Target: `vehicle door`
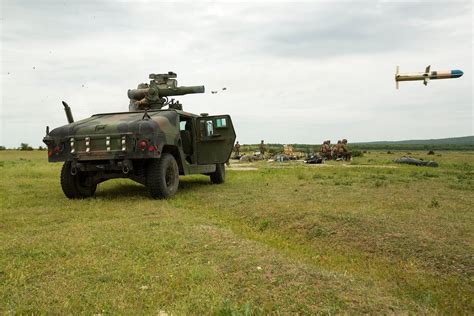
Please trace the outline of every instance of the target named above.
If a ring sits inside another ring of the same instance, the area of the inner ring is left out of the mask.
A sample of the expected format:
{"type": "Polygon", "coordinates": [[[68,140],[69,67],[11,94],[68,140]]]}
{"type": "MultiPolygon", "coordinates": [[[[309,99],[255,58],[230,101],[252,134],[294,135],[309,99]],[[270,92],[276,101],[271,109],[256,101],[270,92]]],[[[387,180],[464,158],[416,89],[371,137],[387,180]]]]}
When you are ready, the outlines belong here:
{"type": "Polygon", "coordinates": [[[236,136],[234,128],[231,119],[229,115],[221,115],[217,116],[208,116],[197,118],[198,135],[197,144],[197,156],[198,164],[206,164],[225,163],[230,157],[234,144],[236,136]]]}

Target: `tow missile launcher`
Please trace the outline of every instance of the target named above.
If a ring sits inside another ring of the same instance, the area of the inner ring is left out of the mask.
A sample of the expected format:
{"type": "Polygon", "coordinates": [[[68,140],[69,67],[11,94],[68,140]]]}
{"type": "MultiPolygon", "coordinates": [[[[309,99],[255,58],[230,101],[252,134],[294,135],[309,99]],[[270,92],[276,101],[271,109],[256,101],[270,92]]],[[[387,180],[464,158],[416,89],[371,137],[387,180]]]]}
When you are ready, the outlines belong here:
{"type": "Polygon", "coordinates": [[[202,93],[206,92],[204,86],[183,86],[179,87],[177,86],[176,73],[169,72],[166,74],[150,74],[149,77],[151,80],[149,84],[142,83],[138,85],[137,89],[132,89],[128,90],[128,96],[130,100],[130,110],[160,109],[164,106],[169,104],[168,97],[190,94],[202,93]]]}
{"type": "Polygon", "coordinates": [[[128,178],[146,186],[153,198],[168,198],[176,194],[179,184],[179,175],[200,174],[209,175],[212,183],[223,183],[225,179],[225,165],[231,154],[236,136],[230,115],[220,115],[210,116],[206,114],[197,115],[183,111],[180,103],[167,97],[189,94],[204,93],[204,86],[178,87],[175,73],[170,72],[166,74],[150,74],[150,84],[140,84],[137,89],[128,90],[130,102],[129,112],[124,112],[97,114],[82,120],[74,121],[70,107],[63,102],[69,124],[51,130],[47,127],[43,142],[48,146],[48,162],[63,162],[60,178],[63,192],[69,199],[79,199],[93,196],[99,183],[115,178],[128,178]]]}

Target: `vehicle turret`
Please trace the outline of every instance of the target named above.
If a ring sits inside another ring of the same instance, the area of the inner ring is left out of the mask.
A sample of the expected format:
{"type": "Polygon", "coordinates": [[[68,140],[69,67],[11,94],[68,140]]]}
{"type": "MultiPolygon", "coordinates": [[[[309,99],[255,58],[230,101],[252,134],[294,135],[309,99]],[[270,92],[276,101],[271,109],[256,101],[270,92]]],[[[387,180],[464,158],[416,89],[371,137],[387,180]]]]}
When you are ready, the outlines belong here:
{"type": "Polygon", "coordinates": [[[137,88],[128,90],[128,97],[130,100],[130,111],[156,109],[160,109],[166,105],[170,105],[170,101],[168,101],[168,97],[190,94],[203,93],[205,92],[205,86],[182,86],[178,87],[176,78],[177,74],[169,71],[167,74],[150,74],[149,77],[151,80],[149,84],[143,83],[139,84],[137,88]]]}

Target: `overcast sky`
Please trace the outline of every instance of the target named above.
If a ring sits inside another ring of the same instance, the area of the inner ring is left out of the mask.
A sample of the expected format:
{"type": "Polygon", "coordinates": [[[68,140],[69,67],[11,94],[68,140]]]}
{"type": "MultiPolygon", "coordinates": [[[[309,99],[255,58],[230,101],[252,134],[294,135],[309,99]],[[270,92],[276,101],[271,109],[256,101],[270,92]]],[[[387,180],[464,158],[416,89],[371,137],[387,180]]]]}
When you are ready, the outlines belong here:
{"type": "Polygon", "coordinates": [[[11,148],[25,142],[35,146],[42,145],[46,124],[53,128],[67,123],[60,100],[66,100],[72,108],[75,120],[86,118],[95,113],[128,111],[127,90],[142,82],[147,82],[149,73],[177,72],[179,85],[206,85],[206,94],[179,97],[189,113],[231,114],[240,143],[256,143],[262,139],[272,143],[319,143],[323,140],[347,138],[351,141],[418,139],[473,135],[472,58],[473,34],[472,1],[322,1],[298,2],[266,1],[257,5],[252,2],[187,1],[162,3],[154,1],[85,1],[1,0],[1,77],[0,144],[11,148]],[[462,69],[465,75],[458,79],[431,81],[426,88],[421,82],[401,82],[399,91],[395,89],[394,74],[396,65],[400,65],[402,72],[422,72],[429,63],[436,70],[462,69]],[[228,89],[213,95],[210,90],[228,89]]]}

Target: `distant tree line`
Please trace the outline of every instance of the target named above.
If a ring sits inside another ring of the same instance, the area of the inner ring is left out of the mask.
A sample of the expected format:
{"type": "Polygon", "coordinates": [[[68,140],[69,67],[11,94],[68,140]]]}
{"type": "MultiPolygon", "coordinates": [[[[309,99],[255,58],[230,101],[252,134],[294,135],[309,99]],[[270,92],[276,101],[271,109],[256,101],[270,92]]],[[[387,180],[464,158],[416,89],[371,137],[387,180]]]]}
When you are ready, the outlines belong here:
{"type": "MultiPolygon", "coordinates": [[[[474,151],[474,144],[361,144],[363,143],[355,144],[349,144],[349,148],[353,151],[386,151],[390,150],[397,151],[425,151],[434,150],[461,151],[474,151]]],[[[321,146],[320,144],[287,144],[293,146],[294,151],[307,153],[318,152],[321,146]]],[[[270,143],[265,145],[269,153],[283,153],[283,144],[270,143]]],[[[241,147],[241,151],[248,152],[259,151],[259,144],[243,144],[241,147]]]]}
{"type": "Polygon", "coordinates": [[[405,151],[409,150],[418,151],[440,150],[453,151],[474,151],[474,144],[355,144],[350,147],[355,149],[364,150],[386,150],[405,151]]]}
{"type": "Polygon", "coordinates": [[[34,148],[27,143],[21,143],[19,147],[8,148],[4,146],[0,145],[0,151],[9,150],[18,150],[25,151],[42,150],[46,150],[46,148],[42,146],[38,146],[37,148],[34,148]]]}

